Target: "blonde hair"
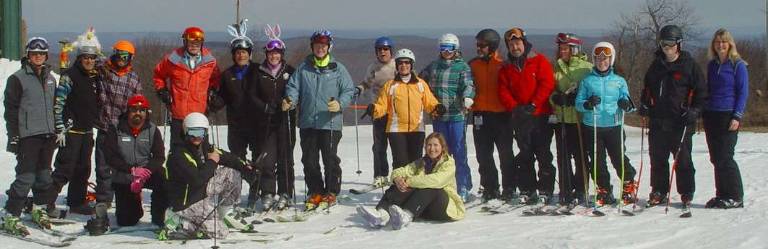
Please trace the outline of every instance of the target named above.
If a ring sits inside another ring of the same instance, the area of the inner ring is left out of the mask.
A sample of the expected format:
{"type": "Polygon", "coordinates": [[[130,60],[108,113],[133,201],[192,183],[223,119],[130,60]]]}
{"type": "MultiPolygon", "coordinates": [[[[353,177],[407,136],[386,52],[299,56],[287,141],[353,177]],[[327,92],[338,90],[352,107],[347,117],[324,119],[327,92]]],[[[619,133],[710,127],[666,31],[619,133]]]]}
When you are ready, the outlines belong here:
{"type": "Polygon", "coordinates": [[[434,132],[427,136],[425,140],[425,151],[429,140],[433,139],[437,139],[439,144],[441,145],[442,149],[440,156],[440,158],[449,154],[448,149],[447,143],[445,137],[440,133],[438,132],[434,132]]]}
{"type": "Polygon", "coordinates": [[[731,33],[724,28],[720,28],[715,32],[711,41],[709,50],[708,55],[710,60],[718,60],[718,62],[720,58],[715,50],[715,41],[719,38],[729,44],[728,58],[734,63],[740,60],[746,65],[748,65],[747,62],[742,59],[738,52],[735,41],[731,33]]]}

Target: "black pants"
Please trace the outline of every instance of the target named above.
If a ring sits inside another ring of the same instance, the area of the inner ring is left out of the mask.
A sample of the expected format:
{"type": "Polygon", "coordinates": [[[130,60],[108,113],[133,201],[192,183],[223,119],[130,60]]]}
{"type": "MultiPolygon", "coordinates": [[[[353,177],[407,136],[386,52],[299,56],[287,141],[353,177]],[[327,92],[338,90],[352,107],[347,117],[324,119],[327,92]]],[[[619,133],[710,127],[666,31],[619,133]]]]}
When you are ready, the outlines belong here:
{"type": "Polygon", "coordinates": [[[473,116],[473,134],[477,160],[479,165],[480,183],[483,188],[487,191],[498,191],[499,187],[499,178],[493,154],[495,146],[498,151],[502,182],[505,182],[504,186],[514,186],[513,182],[514,176],[512,174],[514,166],[513,141],[514,137],[513,132],[509,131],[508,123],[509,119],[508,115],[504,113],[486,112],[475,112],[473,116]]]}
{"type": "Polygon", "coordinates": [[[304,168],[304,172],[306,179],[306,183],[308,186],[308,194],[319,194],[332,193],[338,195],[340,192],[342,171],[340,165],[341,160],[337,155],[338,144],[342,135],[341,131],[335,131],[306,128],[300,130],[302,156],[301,160],[304,168]],[[324,178],[320,168],[320,156],[321,152],[325,174],[324,178]]]}
{"type": "Polygon", "coordinates": [[[404,166],[420,158],[423,155],[425,132],[398,132],[396,133],[388,133],[389,143],[391,146],[393,161],[393,170],[404,166]]]}
{"type": "Polygon", "coordinates": [[[112,188],[112,167],[109,166],[106,161],[103,150],[107,133],[103,130],[98,130],[96,138],[95,148],[96,178],[96,201],[99,203],[111,203],[114,198],[114,191],[112,188]]]}
{"type": "Polygon", "coordinates": [[[717,197],[739,200],[743,200],[743,186],[739,167],[734,158],[734,152],[738,137],[738,131],[728,131],[732,117],[732,112],[708,112],[703,112],[703,121],[707,143],[709,148],[710,160],[714,166],[714,172],[716,192],[717,197]]]}
{"type": "MultiPolygon", "coordinates": [[[[143,216],[144,212],[142,205],[142,194],[131,192],[129,184],[124,184],[114,183],[112,186],[114,190],[116,205],[115,214],[118,226],[131,226],[136,225],[143,216]]],[[[164,187],[164,180],[161,174],[157,173],[151,176],[149,180],[145,183],[144,188],[152,190],[151,199],[151,205],[150,210],[152,223],[160,227],[164,226],[165,212],[169,206],[166,189],[164,187]]]]}
{"type": "MultiPolygon", "coordinates": [[[[232,154],[242,159],[247,159],[247,153],[250,149],[251,155],[251,162],[255,162],[259,152],[257,148],[259,142],[255,133],[256,132],[254,128],[248,129],[244,127],[239,127],[230,123],[228,126],[227,140],[228,148],[232,154]]],[[[251,201],[256,201],[259,190],[257,175],[244,172],[243,177],[250,185],[248,200],[251,201]]]]}
{"type": "Polygon", "coordinates": [[[586,159],[582,156],[585,152],[580,139],[579,131],[577,124],[567,123],[565,124],[559,124],[555,125],[555,136],[557,148],[557,156],[559,187],[560,191],[559,195],[562,202],[566,203],[571,201],[574,196],[570,195],[574,192],[578,194],[586,193],[587,188],[585,185],[587,181],[586,177],[588,176],[586,164],[586,159]]]}
{"type": "Polygon", "coordinates": [[[19,217],[26,202],[28,194],[31,188],[33,194],[33,204],[40,205],[55,203],[56,194],[51,194],[50,188],[52,184],[51,171],[51,161],[56,147],[54,134],[46,134],[22,138],[18,144],[18,151],[16,155],[17,164],[15,168],[16,177],[6,192],[8,199],[5,206],[6,212],[19,217]]]}
{"type": "Polygon", "coordinates": [[[387,155],[388,137],[386,131],[387,116],[385,115],[384,117],[377,119],[373,120],[373,144],[372,149],[373,153],[374,177],[381,177],[379,176],[387,177],[389,174],[389,165],[387,155]]]}
{"type": "Polygon", "coordinates": [[[170,128],[170,145],[172,146],[178,144],[182,144],[180,143],[184,141],[183,126],[183,120],[177,119],[171,119],[170,128]]]}
{"type": "Polygon", "coordinates": [[[539,116],[534,118],[534,130],[532,134],[532,141],[534,154],[538,165],[538,179],[537,186],[540,193],[545,194],[551,197],[554,191],[554,187],[556,170],[552,162],[554,157],[551,151],[551,145],[554,132],[554,129],[552,125],[548,123],[548,116],[539,116]]]}
{"type": "Polygon", "coordinates": [[[692,143],[692,137],[695,131],[693,126],[689,126],[684,137],[681,145],[681,139],[683,136],[683,128],[672,129],[654,125],[654,121],[651,119],[651,125],[649,129],[649,150],[651,166],[651,183],[652,191],[667,194],[670,188],[670,168],[669,159],[670,155],[674,156],[679,147],[679,153],[678,158],[672,160],[677,160],[676,173],[676,184],[678,193],[692,199],[695,191],[695,170],[694,165],[691,159],[692,143]]]}
{"type": "Polygon", "coordinates": [[[621,138],[623,131],[621,126],[609,127],[597,127],[597,155],[595,159],[594,152],[594,136],[595,128],[590,126],[584,126],[587,134],[584,138],[586,147],[591,159],[589,164],[590,172],[594,172],[595,161],[591,160],[597,160],[597,186],[612,192],[612,187],[610,183],[610,175],[607,168],[606,155],[606,151],[618,176],[620,178],[623,170],[624,173],[624,180],[626,181],[634,179],[636,172],[630,163],[629,158],[622,153],[622,147],[626,138],[625,136],[623,141],[621,138]],[[622,169],[622,159],[624,167],[622,169]]]}
{"type": "Polygon", "coordinates": [[[413,189],[407,192],[400,192],[394,185],[387,189],[384,195],[377,205],[376,209],[388,210],[391,205],[396,205],[410,212],[414,218],[422,218],[430,220],[449,221],[452,219],[445,213],[450,200],[448,196],[443,189],[413,189]]]}
{"type": "Polygon", "coordinates": [[[91,157],[94,147],[94,142],[93,133],[89,132],[84,134],[69,132],[66,135],[66,147],[59,148],[54,164],[55,168],[52,174],[53,183],[51,188],[52,194],[57,195],[61,192],[63,186],[69,182],[67,196],[67,206],[74,207],[80,206],[86,203],[86,199],[88,182],[91,172],[91,157]]]}
{"type": "Polygon", "coordinates": [[[529,193],[535,192],[537,188],[537,184],[534,165],[535,161],[532,138],[534,129],[534,117],[527,115],[521,115],[517,113],[511,116],[509,124],[509,130],[513,132],[514,139],[518,147],[519,151],[513,158],[513,166],[509,173],[512,177],[507,181],[502,178],[502,187],[504,191],[515,191],[516,188],[529,193]]]}
{"type": "Polygon", "coordinates": [[[259,142],[257,149],[258,155],[261,159],[258,163],[257,167],[261,169],[261,175],[259,181],[259,185],[261,194],[278,194],[292,196],[294,189],[294,176],[293,149],[295,142],[295,138],[287,127],[283,127],[285,123],[283,125],[275,124],[268,128],[266,132],[260,134],[257,139],[259,142]]]}

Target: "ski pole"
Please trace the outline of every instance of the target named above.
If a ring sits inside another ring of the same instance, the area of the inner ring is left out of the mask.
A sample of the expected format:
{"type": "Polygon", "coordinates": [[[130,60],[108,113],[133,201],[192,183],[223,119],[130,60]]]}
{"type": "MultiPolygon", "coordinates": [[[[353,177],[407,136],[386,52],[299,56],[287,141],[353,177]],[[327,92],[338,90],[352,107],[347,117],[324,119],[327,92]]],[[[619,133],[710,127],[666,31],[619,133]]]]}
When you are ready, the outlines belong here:
{"type": "Polygon", "coordinates": [[[589,174],[586,167],[587,165],[586,160],[586,156],[584,152],[584,142],[581,123],[581,115],[577,114],[577,120],[576,125],[577,129],[577,133],[579,141],[580,166],[582,173],[583,186],[584,194],[583,192],[584,201],[588,201],[589,178],[589,174]]]}
{"type": "MultiPolygon", "coordinates": [[[[573,187],[571,181],[572,175],[570,170],[571,168],[569,163],[570,161],[569,155],[570,155],[566,141],[567,136],[566,136],[565,113],[565,106],[561,106],[560,120],[560,126],[561,130],[560,135],[560,141],[562,145],[562,151],[563,152],[559,153],[561,157],[560,161],[561,165],[559,170],[560,174],[560,189],[561,195],[565,194],[565,199],[571,202],[572,196],[571,191],[572,193],[573,187]],[[567,167],[568,172],[564,172],[567,167]]],[[[561,196],[561,201],[564,198],[561,196]]]]}
{"type": "Polygon", "coordinates": [[[597,212],[598,187],[597,174],[597,124],[597,118],[596,107],[593,107],[592,113],[593,121],[593,159],[592,157],[593,165],[593,178],[595,194],[594,198],[593,209],[593,213],[597,212]]]}
{"type": "Polygon", "coordinates": [[[641,179],[643,171],[644,161],[644,157],[643,153],[644,149],[644,142],[647,124],[647,120],[644,116],[642,119],[641,136],[640,157],[640,165],[637,184],[637,188],[633,194],[634,201],[632,209],[635,211],[637,202],[638,202],[638,198],[637,196],[639,191],[641,179]]]}
{"type": "MultiPolygon", "coordinates": [[[[360,162],[359,141],[358,120],[358,112],[357,108],[353,108],[354,110],[354,119],[353,117],[355,128],[355,139],[356,151],[357,165],[357,169],[356,173],[359,177],[360,176],[362,172],[360,168],[360,162]]],[[[354,97],[354,106],[357,106],[359,95],[354,97]]]]}
{"type": "Polygon", "coordinates": [[[622,199],[618,205],[617,206],[617,213],[621,213],[621,209],[622,210],[624,205],[623,196],[623,189],[625,177],[625,158],[624,153],[625,155],[624,138],[624,131],[623,129],[625,117],[623,110],[620,114],[621,116],[620,132],[620,136],[621,168],[621,173],[620,182],[618,190],[619,190],[619,195],[622,199]]]}
{"type": "MultiPolygon", "coordinates": [[[[671,191],[672,187],[672,183],[676,169],[679,163],[679,154],[684,143],[687,131],[688,125],[689,124],[685,124],[681,137],[680,142],[678,145],[677,151],[675,152],[674,159],[670,176],[669,184],[669,188],[667,194],[667,204],[665,208],[665,213],[667,215],[670,204],[671,191]]],[[[689,109],[692,103],[693,90],[689,90],[687,97],[687,108],[689,109]]]]}

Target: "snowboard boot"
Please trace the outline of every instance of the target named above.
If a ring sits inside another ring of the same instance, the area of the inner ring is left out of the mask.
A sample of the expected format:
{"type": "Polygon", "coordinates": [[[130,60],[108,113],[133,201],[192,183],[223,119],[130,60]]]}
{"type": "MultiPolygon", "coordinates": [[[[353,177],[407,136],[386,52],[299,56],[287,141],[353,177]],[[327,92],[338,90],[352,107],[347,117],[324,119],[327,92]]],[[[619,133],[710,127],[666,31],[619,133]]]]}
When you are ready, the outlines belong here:
{"type": "Polygon", "coordinates": [[[278,200],[275,206],[276,209],[277,207],[277,210],[284,210],[293,205],[292,199],[286,194],[281,194],[280,196],[279,194],[278,200]]]}
{"type": "Polygon", "coordinates": [[[635,192],[636,194],[638,184],[634,181],[632,180],[628,180],[630,181],[625,181],[623,184],[622,196],[621,197],[624,204],[631,204],[635,202],[635,192]]]}
{"type": "Polygon", "coordinates": [[[518,197],[518,202],[519,204],[532,205],[536,204],[538,201],[538,197],[536,193],[534,192],[530,192],[522,191],[518,197]]]}
{"type": "Polygon", "coordinates": [[[30,234],[30,233],[27,227],[23,225],[19,217],[9,214],[5,214],[7,215],[2,218],[3,222],[3,226],[2,229],[7,233],[14,235],[22,236],[26,236],[30,234]]]}
{"type": "Polygon", "coordinates": [[[323,198],[324,197],[320,194],[311,194],[309,198],[306,200],[305,205],[305,211],[310,211],[316,209],[319,205],[323,198]]]}
{"type": "Polygon", "coordinates": [[[538,194],[537,204],[543,205],[547,205],[549,204],[550,196],[552,196],[552,194],[548,193],[542,193],[538,194]]]}
{"type": "Polygon", "coordinates": [[[390,219],[390,215],[388,211],[374,208],[367,207],[361,206],[363,205],[358,205],[357,209],[357,213],[363,218],[370,227],[375,228],[379,228],[383,227],[387,225],[390,219]]]}
{"type": "Polygon", "coordinates": [[[690,207],[690,206],[693,196],[692,194],[682,194],[681,197],[681,202],[683,207],[686,208],[690,207]]]}
{"type": "Polygon", "coordinates": [[[612,205],[616,203],[616,199],[613,196],[609,188],[598,188],[597,193],[597,206],[599,206],[612,205]]]}
{"type": "Polygon", "coordinates": [[[408,211],[403,209],[396,205],[389,206],[390,223],[394,230],[399,230],[407,226],[413,220],[413,215],[408,211]]]}
{"type": "Polygon", "coordinates": [[[501,200],[509,204],[517,204],[518,199],[519,201],[519,196],[515,190],[505,189],[504,189],[500,197],[501,200]]]}
{"type": "Polygon", "coordinates": [[[647,202],[647,207],[651,207],[667,203],[668,199],[667,198],[667,194],[665,193],[658,192],[654,191],[649,194],[649,198],[647,202]]]}
{"type": "Polygon", "coordinates": [[[265,194],[261,196],[262,203],[262,207],[261,208],[262,212],[267,211],[271,209],[275,202],[275,196],[272,194],[265,194]]]}
{"type": "Polygon", "coordinates": [[[107,212],[108,208],[106,203],[98,203],[95,208],[95,213],[93,217],[89,220],[87,222],[84,228],[88,231],[89,235],[93,236],[97,236],[105,234],[109,229],[110,226],[107,212]]]}
{"type": "Polygon", "coordinates": [[[713,208],[717,208],[717,204],[720,202],[721,198],[716,196],[716,197],[711,198],[710,200],[706,202],[705,207],[705,208],[709,209],[713,208]]]}
{"type": "Polygon", "coordinates": [[[31,213],[33,223],[34,223],[43,229],[50,229],[51,227],[50,217],[48,215],[48,206],[46,205],[35,205],[32,210],[31,213]]]}
{"type": "Polygon", "coordinates": [[[715,202],[714,208],[726,209],[737,208],[743,208],[744,206],[743,200],[734,199],[726,198],[719,198],[716,203],[715,202]]]}

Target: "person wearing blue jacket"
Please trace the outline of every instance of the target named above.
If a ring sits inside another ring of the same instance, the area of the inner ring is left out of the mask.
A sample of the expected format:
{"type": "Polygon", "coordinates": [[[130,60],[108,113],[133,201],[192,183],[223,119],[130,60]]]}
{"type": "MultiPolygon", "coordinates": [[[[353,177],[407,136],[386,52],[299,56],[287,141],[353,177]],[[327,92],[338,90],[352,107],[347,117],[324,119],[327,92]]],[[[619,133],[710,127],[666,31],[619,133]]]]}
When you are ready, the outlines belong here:
{"type": "Polygon", "coordinates": [[[337,155],[338,144],[342,135],[342,110],[350,105],[355,91],[355,87],[350,75],[344,65],[336,61],[330,53],[333,46],[333,38],[330,32],[326,30],[321,30],[314,33],[311,38],[311,45],[312,52],[298,68],[290,78],[286,87],[286,93],[281,105],[283,112],[298,107],[299,112],[298,123],[302,156],[301,161],[304,167],[304,172],[308,189],[306,209],[311,210],[321,206],[333,206],[336,202],[336,197],[340,192],[342,170],[340,166],[341,159],[337,155]],[[319,161],[322,152],[325,177],[321,172],[319,161]]]}
{"type": "Polygon", "coordinates": [[[590,74],[580,82],[575,104],[577,111],[582,113],[582,122],[585,126],[585,130],[595,132],[584,137],[584,145],[588,150],[592,160],[589,165],[598,169],[592,168],[593,179],[598,186],[597,195],[597,201],[599,205],[610,205],[615,203],[610,182],[610,177],[606,163],[606,151],[610,158],[613,166],[620,178],[626,179],[623,183],[622,199],[626,203],[632,202],[635,185],[634,178],[636,171],[631,165],[629,159],[624,155],[623,116],[634,109],[630,98],[627,84],[624,78],[614,73],[613,65],[615,61],[616,52],[612,44],[605,42],[598,42],[593,49],[593,61],[595,66],[590,74]],[[593,151],[595,146],[598,152],[593,151]]]}
{"type": "Polygon", "coordinates": [[[730,32],[725,29],[720,29],[715,32],[709,51],[710,61],[707,66],[708,86],[710,95],[702,116],[707,143],[709,148],[710,160],[714,166],[716,195],[706,203],[705,208],[743,208],[743,188],[741,176],[738,165],[734,159],[734,149],[737,142],[740,123],[744,115],[748,96],[748,78],[747,63],[740,56],[736,48],[736,44],[730,32]]]}

